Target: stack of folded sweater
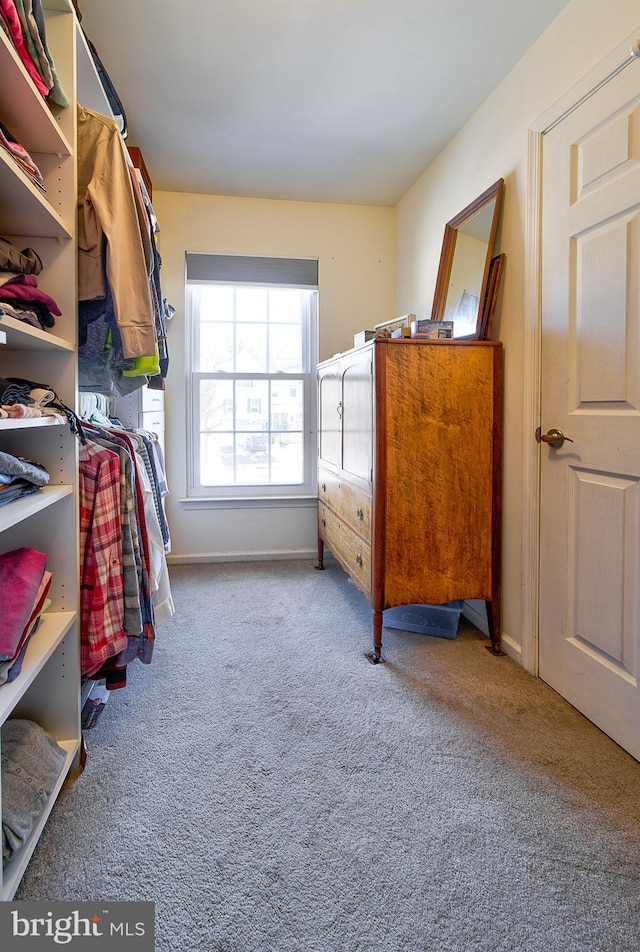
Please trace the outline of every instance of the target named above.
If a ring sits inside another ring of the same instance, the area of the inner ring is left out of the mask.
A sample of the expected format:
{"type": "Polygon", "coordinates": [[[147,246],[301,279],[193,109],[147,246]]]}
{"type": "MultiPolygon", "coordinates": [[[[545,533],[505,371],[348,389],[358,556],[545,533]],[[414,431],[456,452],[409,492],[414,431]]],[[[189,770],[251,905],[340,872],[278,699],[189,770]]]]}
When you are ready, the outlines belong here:
{"type": "Polygon", "coordinates": [[[51,102],[64,107],[68,105],[68,99],[60,83],[48,45],[42,0],[29,0],[29,4],[23,0],[0,0],[0,26],[14,47],[19,58],[39,93],[51,102]]]}
{"type": "Polygon", "coordinates": [[[0,450],[0,507],[18,498],[37,491],[49,482],[49,472],[38,462],[17,457],[0,450]]]}
{"type": "Polygon", "coordinates": [[[29,152],[18,142],[16,138],[6,126],[0,122],[0,146],[21,169],[28,177],[33,184],[42,191],[46,191],[42,174],[29,152]]]}
{"type": "Polygon", "coordinates": [[[2,613],[0,617],[0,685],[13,680],[19,675],[30,638],[37,628],[42,614],[50,602],[47,598],[51,583],[51,573],[46,570],[47,555],[34,549],[24,547],[0,554],[0,597],[2,604],[2,613]]]}
{"type": "MultiPolygon", "coordinates": [[[[6,237],[0,237],[0,322],[4,315],[28,323],[40,329],[51,329],[55,324],[55,316],[61,316],[61,311],[56,301],[38,287],[36,275],[40,274],[43,268],[42,262],[37,252],[29,247],[20,251],[6,237]]],[[[0,122],[0,146],[2,146],[2,126],[0,122]]]]}
{"type": "Polygon", "coordinates": [[[37,278],[32,274],[18,274],[8,271],[0,271],[0,313],[24,322],[41,329],[51,329],[55,324],[54,315],[61,316],[61,311],[56,301],[50,296],[37,287],[37,278]]]}
{"type": "Polygon", "coordinates": [[[21,849],[41,817],[63,768],[66,756],[65,750],[59,746],[54,737],[33,721],[22,719],[10,719],[3,724],[1,734],[2,764],[2,845],[4,866],[21,849]]]}
{"type": "MultiPolygon", "coordinates": [[[[76,433],[77,421],[74,413],[62,403],[56,393],[47,386],[21,378],[6,378],[0,377],[0,419],[13,419],[48,416],[60,423],[73,422],[72,430],[76,433]]],[[[2,306],[0,302],[0,316],[2,312],[2,306]]]]}

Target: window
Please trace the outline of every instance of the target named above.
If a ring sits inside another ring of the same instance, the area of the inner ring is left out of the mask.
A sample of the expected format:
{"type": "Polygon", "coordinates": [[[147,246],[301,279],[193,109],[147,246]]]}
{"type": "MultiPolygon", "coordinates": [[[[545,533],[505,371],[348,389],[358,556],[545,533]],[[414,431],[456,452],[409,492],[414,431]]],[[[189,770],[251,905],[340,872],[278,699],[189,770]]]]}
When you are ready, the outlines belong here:
{"type": "Polygon", "coordinates": [[[296,282],[284,284],[280,261],[290,268],[296,260],[209,255],[187,255],[187,312],[190,331],[190,495],[213,497],[281,497],[312,494],[315,487],[316,432],[315,419],[315,368],[317,355],[317,262],[313,261],[313,286],[303,286],[300,279],[309,280],[307,273],[283,276],[296,282]]]}

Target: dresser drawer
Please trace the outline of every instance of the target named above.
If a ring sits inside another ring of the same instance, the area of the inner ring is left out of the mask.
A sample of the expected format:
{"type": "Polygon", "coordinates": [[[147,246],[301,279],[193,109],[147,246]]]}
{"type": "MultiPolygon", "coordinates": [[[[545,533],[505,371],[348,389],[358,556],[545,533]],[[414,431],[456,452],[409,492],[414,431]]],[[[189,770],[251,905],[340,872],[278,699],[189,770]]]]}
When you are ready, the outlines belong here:
{"type": "Polygon", "coordinates": [[[164,412],[165,394],[163,390],[153,390],[147,387],[143,387],[140,393],[141,412],[147,413],[150,412],[164,412]]]}
{"type": "Polygon", "coordinates": [[[370,542],[371,538],[371,516],[372,502],[371,497],[341,479],[333,473],[320,467],[318,473],[318,494],[319,504],[325,504],[360,535],[370,542]]]}
{"type": "Polygon", "coordinates": [[[165,428],[165,417],[163,412],[147,412],[139,414],[139,424],[142,429],[153,432],[163,432],[165,428]]]}
{"type": "Polygon", "coordinates": [[[329,509],[324,506],[320,505],[318,510],[319,528],[319,536],[326,544],[334,556],[343,566],[361,590],[369,597],[371,592],[371,547],[357,535],[329,509]]]}

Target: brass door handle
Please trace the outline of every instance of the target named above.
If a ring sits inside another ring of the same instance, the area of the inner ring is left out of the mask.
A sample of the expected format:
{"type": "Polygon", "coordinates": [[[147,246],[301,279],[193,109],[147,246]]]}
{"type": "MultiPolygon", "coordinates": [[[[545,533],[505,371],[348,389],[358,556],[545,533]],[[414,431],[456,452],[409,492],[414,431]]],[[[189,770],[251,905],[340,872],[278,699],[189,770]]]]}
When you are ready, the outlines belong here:
{"type": "Polygon", "coordinates": [[[538,443],[545,442],[554,449],[558,449],[562,447],[565,441],[574,442],[571,438],[565,436],[562,431],[556,428],[550,429],[546,434],[542,434],[541,427],[536,428],[535,437],[538,443]]]}

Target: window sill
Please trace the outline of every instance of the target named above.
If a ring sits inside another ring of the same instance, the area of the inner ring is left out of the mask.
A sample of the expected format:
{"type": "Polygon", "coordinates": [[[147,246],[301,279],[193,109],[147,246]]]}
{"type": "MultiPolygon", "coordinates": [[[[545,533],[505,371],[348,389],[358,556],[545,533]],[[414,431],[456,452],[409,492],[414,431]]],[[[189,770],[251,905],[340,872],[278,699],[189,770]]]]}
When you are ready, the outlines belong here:
{"type": "Polygon", "coordinates": [[[179,503],[185,509],[266,509],[317,508],[317,495],[300,496],[238,497],[188,497],[179,499],[179,503]]]}

